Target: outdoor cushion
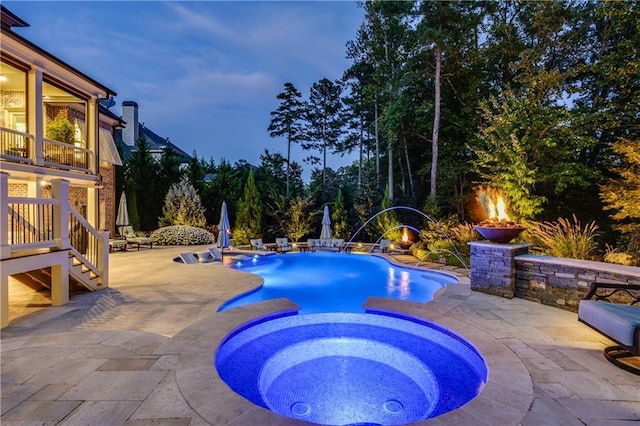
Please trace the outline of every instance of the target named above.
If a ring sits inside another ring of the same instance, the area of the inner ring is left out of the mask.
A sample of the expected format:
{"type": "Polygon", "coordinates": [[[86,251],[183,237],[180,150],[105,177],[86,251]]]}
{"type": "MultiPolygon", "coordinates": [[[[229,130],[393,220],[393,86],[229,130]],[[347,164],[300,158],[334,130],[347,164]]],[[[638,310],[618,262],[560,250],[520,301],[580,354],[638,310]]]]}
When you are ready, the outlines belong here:
{"type": "Polygon", "coordinates": [[[635,331],[640,325],[640,306],[636,306],[604,302],[593,300],[580,300],[578,317],[584,322],[599,330],[602,333],[625,346],[632,347],[634,343],[635,331]]]}

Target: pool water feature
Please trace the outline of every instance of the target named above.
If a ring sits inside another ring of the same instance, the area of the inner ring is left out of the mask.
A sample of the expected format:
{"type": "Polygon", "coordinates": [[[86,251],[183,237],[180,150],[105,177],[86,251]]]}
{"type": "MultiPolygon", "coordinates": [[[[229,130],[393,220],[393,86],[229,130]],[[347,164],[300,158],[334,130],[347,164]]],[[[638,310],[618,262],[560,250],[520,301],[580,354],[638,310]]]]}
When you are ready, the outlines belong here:
{"type": "Polygon", "coordinates": [[[236,269],[257,274],[264,278],[264,284],[256,290],[229,300],[220,307],[219,312],[254,302],[284,297],[302,307],[300,313],[339,312],[364,312],[362,306],[368,297],[381,297],[425,303],[433,299],[435,293],[449,284],[458,283],[457,278],[447,274],[420,269],[397,266],[382,257],[359,254],[345,253],[296,253],[276,256],[254,256],[235,261],[229,265],[236,269]]]}
{"type": "Polygon", "coordinates": [[[262,318],[243,325],[232,332],[222,341],[216,352],[215,365],[221,379],[237,393],[257,405],[286,417],[325,425],[370,424],[398,425],[435,417],[460,407],[478,395],[486,383],[488,375],[486,364],[478,351],[462,337],[443,327],[414,317],[383,312],[363,313],[329,313],[281,316],[262,318]]]}

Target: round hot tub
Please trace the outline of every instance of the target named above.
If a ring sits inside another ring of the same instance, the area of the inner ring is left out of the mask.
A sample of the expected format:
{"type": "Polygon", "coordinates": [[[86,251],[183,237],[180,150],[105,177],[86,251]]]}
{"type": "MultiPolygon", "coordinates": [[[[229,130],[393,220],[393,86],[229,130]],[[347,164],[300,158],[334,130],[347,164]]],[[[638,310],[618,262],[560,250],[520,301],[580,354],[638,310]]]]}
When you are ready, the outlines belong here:
{"type": "Polygon", "coordinates": [[[228,335],[219,346],[215,358],[215,365],[222,380],[236,392],[256,404],[283,416],[326,425],[365,424],[397,425],[434,417],[460,407],[478,395],[487,380],[487,367],[481,355],[471,344],[458,335],[438,325],[415,318],[386,313],[324,313],[263,318],[243,325],[228,335]]]}

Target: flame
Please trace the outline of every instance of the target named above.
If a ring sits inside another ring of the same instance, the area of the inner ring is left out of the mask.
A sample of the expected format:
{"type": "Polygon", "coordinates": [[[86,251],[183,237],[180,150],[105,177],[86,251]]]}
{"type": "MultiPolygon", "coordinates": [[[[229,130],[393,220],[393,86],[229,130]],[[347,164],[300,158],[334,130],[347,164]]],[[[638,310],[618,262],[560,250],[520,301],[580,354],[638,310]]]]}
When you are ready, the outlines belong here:
{"type": "Polygon", "coordinates": [[[499,190],[492,188],[485,188],[479,187],[476,198],[481,206],[482,206],[489,219],[493,219],[510,221],[511,219],[508,214],[505,199],[499,190]]]}
{"type": "Polygon", "coordinates": [[[409,237],[408,233],[407,228],[403,228],[402,240],[403,242],[407,242],[409,241],[409,237]]]}

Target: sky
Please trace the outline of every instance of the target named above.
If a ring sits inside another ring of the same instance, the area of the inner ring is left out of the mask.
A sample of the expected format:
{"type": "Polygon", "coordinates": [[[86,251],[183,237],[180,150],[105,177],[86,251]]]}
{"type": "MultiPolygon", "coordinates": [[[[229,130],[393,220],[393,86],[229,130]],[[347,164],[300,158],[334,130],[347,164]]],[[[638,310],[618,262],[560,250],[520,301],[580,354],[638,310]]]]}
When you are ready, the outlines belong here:
{"type": "MultiPolygon", "coordinates": [[[[139,121],[159,135],[168,138],[187,153],[218,163],[223,159],[233,163],[243,159],[256,166],[265,148],[286,156],[286,139],[271,138],[267,131],[272,111],[278,107],[277,94],[283,91],[284,83],[291,81],[307,100],[311,85],[322,78],[337,79],[351,65],[345,54],[347,41],[355,39],[357,31],[363,21],[364,11],[353,1],[185,1],[171,2],[149,1],[6,1],[2,3],[31,27],[14,29],[17,33],[117,93],[111,112],[121,116],[123,101],[135,101],[139,107],[139,121]]],[[[303,177],[308,180],[312,166],[301,162],[306,155],[297,145],[292,150],[292,160],[298,161],[305,170],[303,177]]],[[[335,169],[351,163],[356,157],[330,156],[327,166],[335,169]]]]}

